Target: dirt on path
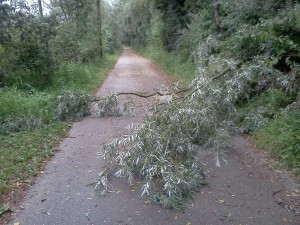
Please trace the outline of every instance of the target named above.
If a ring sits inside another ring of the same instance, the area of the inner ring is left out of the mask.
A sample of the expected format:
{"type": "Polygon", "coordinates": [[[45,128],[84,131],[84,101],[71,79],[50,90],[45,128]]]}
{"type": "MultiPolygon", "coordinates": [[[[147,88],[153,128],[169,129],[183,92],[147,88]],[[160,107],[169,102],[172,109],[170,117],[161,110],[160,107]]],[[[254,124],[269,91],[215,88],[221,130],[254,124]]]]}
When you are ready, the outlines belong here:
{"type": "MultiPolygon", "coordinates": [[[[103,198],[99,196],[93,187],[87,185],[97,179],[98,174],[106,163],[98,157],[98,152],[102,144],[124,134],[126,125],[141,121],[150,100],[133,97],[137,108],[135,117],[122,118],[118,117],[100,118],[89,117],[72,125],[69,135],[59,146],[60,150],[46,166],[44,171],[29,190],[23,202],[16,210],[9,224],[32,225],[106,225],[124,224],[137,225],[174,225],[242,224],[265,225],[300,224],[299,204],[300,186],[286,174],[268,167],[268,161],[262,153],[254,149],[252,145],[245,138],[238,136],[232,138],[226,157],[229,163],[219,168],[214,165],[212,153],[201,152],[204,167],[207,171],[209,186],[204,187],[195,196],[194,200],[190,201],[184,213],[177,213],[149,203],[141,194],[139,187],[135,186],[131,187],[124,182],[113,179],[112,183],[114,192],[103,198]]],[[[131,49],[125,49],[110,75],[100,89],[96,95],[106,95],[110,92],[150,92],[170,83],[171,79],[164,75],[147,60],[137,55],[131,49]]]]}

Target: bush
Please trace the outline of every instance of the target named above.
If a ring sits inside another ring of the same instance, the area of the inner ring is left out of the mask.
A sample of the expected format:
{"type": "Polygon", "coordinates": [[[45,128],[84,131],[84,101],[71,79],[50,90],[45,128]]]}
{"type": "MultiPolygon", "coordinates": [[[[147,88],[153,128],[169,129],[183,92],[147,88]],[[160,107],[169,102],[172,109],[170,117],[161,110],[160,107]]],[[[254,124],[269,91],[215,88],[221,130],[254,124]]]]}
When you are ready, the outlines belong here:
{"type": "Polygon", "coordinates": [[[260,95],[256,95],[256,96],[252,98],[248,104],[243,104],[239,111],[239,116],[237,120],[237,124],[238,124],[242,133],[248,133],[252,131],[255,131],[261,128],[266,124],[267,124],[268,120],[276,118],[283,109],[291,102],[291,98],[288,97],[283,91],[279,90],[270,90],[260,95]]]}
{"type": "Polygon", "coordinates": [[[260,130],[254,133],[254,137],[258,146],[268,151],[278,157],[285,166],[290,166],[295,174],[298,175],[300,174],[300,111],[296,110],[288,113],[284,113],[275,120],[271,121],[270,123],[260,130]]]}
{"type": "Polygon", "coordinates": [[[64,121],[72,119],[81,119],[85,116],[90,114],[90,109],[91,97],[88,95],[83,94],[78,92],[66,91],[60,95],[56,96],[54,100],[54,104],[52,104],[53,110],[53,114],[54,118],[59,120],[64,121]]]}

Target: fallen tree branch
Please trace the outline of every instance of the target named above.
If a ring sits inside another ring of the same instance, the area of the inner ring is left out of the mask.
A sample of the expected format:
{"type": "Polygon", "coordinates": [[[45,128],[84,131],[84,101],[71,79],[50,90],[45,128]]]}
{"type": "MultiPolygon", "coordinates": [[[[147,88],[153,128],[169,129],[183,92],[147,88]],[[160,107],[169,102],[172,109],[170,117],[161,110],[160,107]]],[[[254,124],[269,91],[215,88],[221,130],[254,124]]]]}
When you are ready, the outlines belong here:
{"type": "Polygon", "coordinates": [[[162,93],[160,92],[155,92],[151,94],[145,95],[132,92],[120,92],[116,94],[117,96],[122,95],[133,95],[144,98],[147,98],[155,96],[155,95],[164,96],[175,94],[179,94],[187,91],[191,89],[190,88],[186,88],[188,89],[179,90],[175,92],[162,93]]]}
{"type": "MultiPolygon", "coordinates": [[[[170,95],[183,93],[188,91],[192,88],[186,88],[188,89],[179,90],[175,92],[170,92],[166,93],[158,92],[159,91],[149,94],[141,94],[133,92],[120,92],[116,93],[117,96],[124,95],[132,95],[143,98],[148,98],[152,97],[156,95],[162,96],[166,96],[170,95]]],[[[96,102],[101,100],[99,99],[95,98],[90,101],[92,102],[96,102]]]]}
{"type": "MultiPolygon", "coordinates": [[[[173,92],[163,93],[158,91],[150,94],[143,94],[132,92],[122,92],[116,93],[117,96],[124,95],[132,95],[143,98],[149,98],[155,96],[155,95],[164,96],[170,95],[183,93],[188,91],[192,90],[191,92],[184,96],[185,97],[176,98],[176,100],[183,98],[182,102],[181,103],[187,98],[199,90],[200,89],[191,90],[193,89],[191,88],[186,88],[186,89],[175,91],[177,92],[173,92]]],[[[211,78],[211,82],[212,82],[222,76],[223,76],[233,68],[229,67],[227,68],[218,74],[211,78]]],[[[244,63],[240,61],[234,66],[238,68],[239,67],[244,63]]],[[[94,99],[92,99],[91,102],[96,102],[101,100],[96,98],[94,99]]]]}
{"type": "MultiPolygon", "coordinates": [[[[217,79],[222,76],[223,76],[233,68],[229,67],[227,68],[218,74],[211,78],[211,82],[212,82],[216,79],[217,79]]],[[[197,88],[193,90],[185,96],[184,97],[183,99],[180,103],[180,104],[189,97],[199,90],[198,88],[197,88]]],[[[240,61],[241,62],[239,62],[234,66],[238,68],[239,67],[244,63],[240,61]]],[[[188,89],[191,90],[191,89],[192,88],[188,89]]]]}
{"type": "MultiPolygon", "coordinates": [[[[227,68],[218,74],[213,77],[212,77],[211,81],[212,81],[220,77],[225,75],[225,74],[231,70],[233,69],[230,67],[227,68]]],[[[239,62],[234,66],[238,68],[239,67],[244,63],[241,62],[239,62]]]]}
{"type": "Polygon", "coordinates": [[[4,214],[8,212],[13,212],[13,210],[10,205],[7,204],[3,205],[0,209],[0,217],[4,214]]]}

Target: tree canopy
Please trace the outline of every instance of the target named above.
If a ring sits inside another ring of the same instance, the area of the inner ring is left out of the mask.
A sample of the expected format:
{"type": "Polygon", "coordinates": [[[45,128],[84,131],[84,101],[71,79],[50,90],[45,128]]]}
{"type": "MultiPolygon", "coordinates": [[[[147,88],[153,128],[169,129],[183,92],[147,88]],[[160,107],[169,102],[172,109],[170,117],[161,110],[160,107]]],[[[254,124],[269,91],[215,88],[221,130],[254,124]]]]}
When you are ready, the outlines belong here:
{"type": "Polygon", "coordinates": [[[76,62],[87,62],[93,60],[102,56],[103,52],[108,53],[114,51],[118,46],[114,28],[114,21],[110,14],[112,13],[111,6],[106,1],[94,0],[83,1],[53,0],[47,6],[47,13],[42,13],[46,4],[36,0],[31,6],[25,1],[13,0],[15,1],[2,0],[0,6],[0,86],[10,86],[14,85],[21,87],[31,86],[37,88],[44,88],[51,83],[54,71],[60,66],[61,62],[73,61],[76,62]]]}

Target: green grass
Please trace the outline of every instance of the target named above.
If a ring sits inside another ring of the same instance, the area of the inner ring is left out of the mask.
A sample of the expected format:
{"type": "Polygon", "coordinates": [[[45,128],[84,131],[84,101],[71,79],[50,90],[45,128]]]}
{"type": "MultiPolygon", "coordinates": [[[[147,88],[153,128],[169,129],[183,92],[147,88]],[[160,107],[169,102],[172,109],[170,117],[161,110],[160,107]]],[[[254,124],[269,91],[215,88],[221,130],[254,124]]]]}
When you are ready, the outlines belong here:
{"type": "MultiPolygon", "coordinates": [[[[31,176],[35,176],[42,164],[41,163],[52,155],[53,155],[53,149],[67,129],[67,123],[60,122],[51,125],[46,128],[38,129],[31,131],[24,131],[12,133],[8,135],[0,135],[0,166],[0,193],[2,194],[7,191],[9,191],[20,183],[23,182],[31,176]]],[[[0,203],[1,205],[1,198],[0,203]]]]}
{"type": "Polygon", "coordinates": [[[141,54],[147,58],[149,58],[159,65],[162,70],[168,74],[173,77],[182,84],[187,85],[189,85],[192,80],[194,79],[195,75],[196,68],[196,64],[189,60],[183,59],[185,58],[181,56],[180,52],[167,52],[161,49],[157,49],[155,50],[148,47],[149,48],[142,50],[144,51],[139,51],[141,54]]]}
{"type": "Polygon", "coordinates": [[[250,99],[249,101],[245,101],[241,103],[237,106],[239,116],[235,119],[238,125],[244,133],[248,133],[255,130],[260,129],[267,121],[275,118],[286,106],[292,102],[291,97],[287,96],[283,91],[274,89],[276,90],[269,90],[262,93],[258,94],[250,99]]]}
{"type": "Polygon", "coordinates": [[[113,66],[116,62],[118,58],[118,54],[106,56],[103,60],[94,62],[87,64],[76,64],[71,62],[62,64],[58,71],[56,71],[53,80],[53,84],[49,87],[47,91],[56,93],[62,90],[67,88],[69,90],[80,91],[84,93],[89,93],[89,94],[94,92],[99,88],[99,84],[104,81],[107,75],[113,66]]]}
{"type": "Polygon", "coordinates": [[[258,131],[253,133],[257,146],[269,152],[275,156],[279,159],[283,166],[289,167],[294,174],[300,175],[300,110],[298,110],[284,114],[280,115],[277,119],[271,121],[264,127],[258,131]]]}
{"type": "Polygon", "coordinates": [[[18,90],[15,88],[5,89],[1,89],[0,87],[0,122],[4,120],[5,118],[10,117],[17,116],[21,114],[30,115],[28,114],[33,115],[36,117],[38,117],[40,113],[41,107],[46,104],[50,97],[49,94],[39,92],[31,93],[24,91],[18,90]]]}
{"type": "Polygon", "coordinates": [[[105,79],[118,58],[118,54],[105,57],[102,61],[91,63],[86,65],[71,63],[63,64],[55,74],[52,84],[42,91],[33,90],[19,90],[15,88],[0,88],[0,129],[4,124],[19,128],[12,131],[6,132],[5,129],[0,130],[0,208],[3,203],[2,195],[13,190],[17,185],[23,182],[27,179],[37,174],[43,162],[53,155],[54,147],[58,144],[66,130],[68,121],[59,121],[54,115],[53,103],[55,103],[57,96],[68,91],[79,93],[93,94],[105,79]]]}

